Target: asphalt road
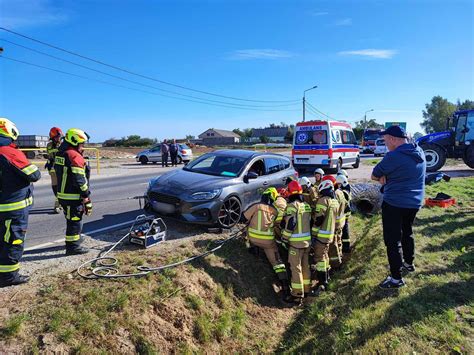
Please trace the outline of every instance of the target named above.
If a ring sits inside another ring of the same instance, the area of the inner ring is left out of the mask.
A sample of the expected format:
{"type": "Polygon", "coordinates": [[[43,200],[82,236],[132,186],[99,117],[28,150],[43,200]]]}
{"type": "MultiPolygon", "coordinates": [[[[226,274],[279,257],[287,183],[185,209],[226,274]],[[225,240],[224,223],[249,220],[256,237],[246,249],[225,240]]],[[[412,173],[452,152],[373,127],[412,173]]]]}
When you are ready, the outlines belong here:
{"type": "MultiPolygon", "coordinates": [[[[93,213],[90,217],[85,216],[83,232],[87,234],[97,230],[129,221],[144,212],[140,210],[138,200],[126,199],[136,196],[143,195],[151,178],[158,176],[162,172],[150,171],[138,174],[113,176],[91,181],[91,186],[93,206],[93,213]]],[[[48,243],[64,240],[66,222],[63,214],[54,214],[52,208],[54,200],[50,185],[43,184],[35,187],[34,194],[34,205],[30,213],[28,230],[25,244],[26,248],[38,247],[48,243]]]]}

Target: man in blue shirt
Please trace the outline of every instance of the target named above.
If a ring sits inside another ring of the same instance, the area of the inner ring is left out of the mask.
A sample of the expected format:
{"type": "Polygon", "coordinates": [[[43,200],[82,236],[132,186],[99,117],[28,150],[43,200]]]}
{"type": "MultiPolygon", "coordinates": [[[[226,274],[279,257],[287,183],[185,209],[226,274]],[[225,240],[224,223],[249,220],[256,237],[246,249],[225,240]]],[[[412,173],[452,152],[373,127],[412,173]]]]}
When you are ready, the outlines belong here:
{"type": "Polygon", "coordinates": [[[384,137],[386,145],[389,151],[380,163],[375,166],[372,173],[372,179],[380,182],[383,186],[382,218],[384,241],[386,246],[391,275],[386,278],[379,286],[384,289],[398,288],[406,285],[402,277],[402,272],[411,272],[416,269],[413,264],[415,252],[414,240],[412,226],[417,213],[423,204],[426,163],[425,156],[422,149],[414,143],[408,143],[404,129],[398,126],[391,126],[381,133],[384,137]]]}

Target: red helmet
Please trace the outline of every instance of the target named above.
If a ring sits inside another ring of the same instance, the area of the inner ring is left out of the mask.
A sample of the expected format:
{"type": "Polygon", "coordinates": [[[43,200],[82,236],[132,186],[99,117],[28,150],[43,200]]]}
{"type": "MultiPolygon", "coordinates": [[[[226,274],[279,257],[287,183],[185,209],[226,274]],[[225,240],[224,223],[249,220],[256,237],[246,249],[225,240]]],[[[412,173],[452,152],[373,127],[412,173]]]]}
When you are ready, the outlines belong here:
{"type": "Polygon", "coordinates": [[[49,136],[51,139],[64,136],[63,135],[63,133],[61,129],[57,127],[53,127],[50,129],[49,136]]]}
{"type": "Polygon", "coordinates": [[[296,181],[291,181],[288,185],[288,189],[289,195],[300,194],[302,194],[303,193],[301,185],[296,181]]]}
{"type": "Polygon", "coordinates": [[[336,178],[334,176],[330,175],[327,175],[323,177],[322,181],[326,181],[328,180],[332,182],[334,186],[336,183],[336,178]]]}

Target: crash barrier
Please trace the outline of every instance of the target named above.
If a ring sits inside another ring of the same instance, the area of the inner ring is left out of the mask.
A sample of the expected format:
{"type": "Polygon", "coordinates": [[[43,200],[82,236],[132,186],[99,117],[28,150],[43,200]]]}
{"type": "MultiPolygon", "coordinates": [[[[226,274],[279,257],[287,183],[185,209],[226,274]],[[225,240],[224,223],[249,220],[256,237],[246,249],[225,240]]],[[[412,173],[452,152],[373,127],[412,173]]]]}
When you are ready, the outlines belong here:
{"type": "Polygon", "coordinates": [[[351,205],[351,209],[364,215],[372,215],[377,213],[381,210],[381,206],[383,201],[383,197],[380,190],[382,186],[375,184],[360,183],[351,185],[351,192],[352,198],[351,205]]]}
{"type": "MultiPolygon", "coordinates": [[[[42,152],[46,152],[48,150],[45,148],[20,148],[21,151],[26,152],[27,157],[30,159],[33,159],[37,156],[33,153],[32,155],[27,152],[39,152],[38,151],[42,152]]],[[[96,159],[96,166],[97,174],[100,174],[100,158],[99,149],[95,148],[84,148],[84,150],[91,150],[95,151],[96,159]]],[[[40,163],[37,160],[36,163],[40,163]]]]}
{"type": "Polygon", "coordinates": [[[146,222],[153,225],[155,220],[153,217],[148,217],[144,215],[140,215],[135,220],[128,233],[104,252],[99,254],[96,258],[87,261],[78,267],[77,272],[80,276],[86,279],[95,279],[102,278],[111,279],[137,277],[144,276],[148,274],[162,271],[166,269],[173,268],[183,264],[188,263],[197,259],[205,257],[217,251],[228,242],[241,236],[246,229],[246,226],[230,234],[228,238],[215,241],[218,245],[213,248],[202,253],[177,262],[155,267],[145,266],[136,266],[137,272],[135,273],[120,274],[117,268],[118,260],[114,257],[108,255],[119,245],[125,240],[130,238],[133,233],[138,229],[141,223],[146,222]],[[83,270],[89,267],[89,273],[84,273],[83,270]]]}

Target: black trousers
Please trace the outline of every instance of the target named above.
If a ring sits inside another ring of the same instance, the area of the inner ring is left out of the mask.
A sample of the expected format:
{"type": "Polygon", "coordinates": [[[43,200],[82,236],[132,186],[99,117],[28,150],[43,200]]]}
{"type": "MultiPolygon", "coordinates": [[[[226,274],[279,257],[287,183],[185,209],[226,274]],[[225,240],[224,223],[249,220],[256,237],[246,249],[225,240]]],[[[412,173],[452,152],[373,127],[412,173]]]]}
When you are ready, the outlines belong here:
{"type": "Polygon", "coordinates": [[[0,282],[6,282],[14,280],[20,267],[19,263],[24,251],[24,243],[26,232],[28,225],[28,218],[30,207],[28,207],[23,209],[14,211],[0,213],[0,282]]]}
{"type": "Polygon", "coordinates": [[[66,202],[62,200],[60,200],[61,207],[63,208],[64,214],[66,218],[66,237],[65,235],[66,248],[70,248],[72,249],[76,248],[81,244],[83,239],[81,234],[82,230],[82,219],[84,212],[84,208],[82,202],[79,201],[75,202],[70,201],[66,202]]]}
{"type": "Polygon", "coordinates": [[[177,155],[178,155],[176,151],[176,153],[170,152],[171,164],[173,166],[177,166],[177,155]]]}
{"type": "Polygon", "coordinates": [[[396,279],[400,279],[402,278],[400,269],[404,261],[409,264],[413,263],[415,255],[415,246],[412,228],[418,209],[404,208],[395,207],[383,201],[382,208],[383,236],[386,247],[389,264],[390,266],[391,276],[396,279]]]}
{"type": "Polygon", "coordinates": [[[162,167],[164,167],[164,166],[168,167],[168,155],[169,157],[168,153],[163,153],[162,156],[162,167]]]}

